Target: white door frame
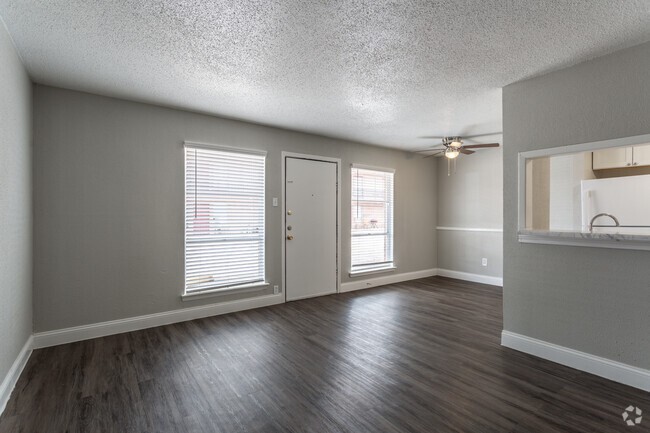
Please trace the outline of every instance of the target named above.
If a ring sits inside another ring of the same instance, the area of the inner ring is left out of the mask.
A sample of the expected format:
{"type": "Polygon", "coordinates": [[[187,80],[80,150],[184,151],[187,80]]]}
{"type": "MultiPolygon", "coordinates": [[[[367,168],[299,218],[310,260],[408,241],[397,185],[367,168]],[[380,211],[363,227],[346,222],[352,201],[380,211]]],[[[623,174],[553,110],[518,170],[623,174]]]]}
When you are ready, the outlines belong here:
{"type": "Polygon", "coordinates": [[[337,203],[336,220],[337,245],[336,249],[337,253],[336,262],[337,267],[336,284],[336,293],[340,293],[341,277],[341,180],[341,159],[321,156],[282,151],[281,156],[281,177],[282,181],[281,196],[281,202],[282,216],[281,220],[282,226],[281,260],[282,266],[282,273],[281,277],[282,285],[282,290],[284,294],[284,300],[286,303],[286,254],[285,250],[286,246],[286,196],[286,157],[317,161],[335,163],[337,172],[336,199],[337,203]]]}

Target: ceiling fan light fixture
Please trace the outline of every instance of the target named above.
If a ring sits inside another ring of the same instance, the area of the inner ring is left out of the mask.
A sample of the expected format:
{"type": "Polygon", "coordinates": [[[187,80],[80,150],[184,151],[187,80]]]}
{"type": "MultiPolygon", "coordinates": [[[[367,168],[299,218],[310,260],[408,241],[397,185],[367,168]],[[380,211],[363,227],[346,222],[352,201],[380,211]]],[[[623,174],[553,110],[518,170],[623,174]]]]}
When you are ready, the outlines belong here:
{"type": "Polygon", "coordinates": [[[447,147],[458,148],[460,148],[463,144],[462,140],[461,142],[461,137],[457,136],[448,136],[443,138],[443,145],[447,147]]]}
{"type": "Polygon", "coordinates": [[[460,148],[463,144],[463,143],[457,136],[449,145],[450,147],[455,148],[460,148]]]}
{"type": "Polygon", "coordinates": [[[450,147],[450,148],[447,149],[444,154],[446,158],[451,159],[458,157],[459,153],[460,153],[458,149],[450,147]]]}

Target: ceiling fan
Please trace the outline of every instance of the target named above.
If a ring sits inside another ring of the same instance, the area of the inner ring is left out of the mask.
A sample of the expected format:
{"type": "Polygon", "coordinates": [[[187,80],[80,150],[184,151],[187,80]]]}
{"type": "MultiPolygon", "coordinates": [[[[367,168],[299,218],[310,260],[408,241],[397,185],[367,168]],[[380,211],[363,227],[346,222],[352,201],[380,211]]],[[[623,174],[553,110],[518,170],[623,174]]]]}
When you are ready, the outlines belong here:
{"type": "Polygon", "coordinates": [[[489,143],[465,145],[462,140],[465,139],[471,139],[483,136],[493,136],[501,133],[489,133],[487,134],[480,134],[462,137],[458,136],[435,136],[421,137],[419,138],[434,139],[440,139],[442,140],[441,144],[442,148],[432,148],[414,151],[417,152],[436,152],[425,156],[425,157],[440,156],[444,155],[447,159],[456,159],[461,153],[468,155],[476,152],[470,149],[484,148],[499,147],[499,143],[489,143]]]}

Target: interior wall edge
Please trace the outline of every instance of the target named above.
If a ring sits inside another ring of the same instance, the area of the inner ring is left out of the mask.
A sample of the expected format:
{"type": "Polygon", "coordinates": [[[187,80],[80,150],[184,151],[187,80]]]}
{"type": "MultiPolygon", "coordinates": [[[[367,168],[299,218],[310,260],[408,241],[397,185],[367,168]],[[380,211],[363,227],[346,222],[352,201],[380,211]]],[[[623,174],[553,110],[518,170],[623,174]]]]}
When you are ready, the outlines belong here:
{"type": "MultiPolygon", "coordinates": [[[[78,326],[50,331],[36,332],[30,338],[29,349],[37,349],[139,330],[213,316],[231,313],[280,304],[285,302],[283,293],[266,295],[176,310],[78,326]]],[[[425,270],[389,275],[341,284],[341,293],[439,275],[456,279],[500,286],[502,279],[493,277],[441,269],[434,268],[425,270]]]]}
{"type": "Polygon", "coordinates": [[[396,283],[438,275],[438,272],[437,268],[432,268],[418,271],[403,273],[392,273],[389,275],[379,276],[381,277],[368,278],[357,281],[352,281],[340,284],[340,293],[344,293],[383,285],[396,283]]]}
{"type": "Polygon", "coordinates": [[[633,366],[602,357],[579,351],[509,331],[503,330],[502,335],[501,345],[516,350],[602,377],[607,379],[650,392],[650,370],[633,366]]]}
{"type": "Polygon", "coordinates": [[[34,338],[30,335],[26,341],[10,369],[0,385],[0,416],[3,413],[17,382],[33,351],[33,344],[34,338]]]}
{"type": "Polygon", "coordinates": [[[462,280],[502,287],[503,285],[503,277],[498,277],[480,274],[476,274],[467,272],[439,268],[437,276],[440,276],[462,280]]]}
{"type": "Polygon", "coordinates": [[[13,386],[22,366],[18,361],[24,358],[25,342],[33,333],[33,243],[32,159],[33,141],[33,102],[32,83],[11,36],[2,21],[0,29],[0,105],[0,205],[2,216],[0,220],[0,236],[2,247],[0,251],[0,343],[0,406],[4,406],[13,386]]]}
{"type": "Polygon", "coordinates": [[[280,293],[232,301],[173,310],[169,311],[121,319],[43,332],[35,332],[33,348],[37,349],[117,334],[129,332],[181,322],[202,318],[258,308],[284,303],[284,294],[280,293]]]}

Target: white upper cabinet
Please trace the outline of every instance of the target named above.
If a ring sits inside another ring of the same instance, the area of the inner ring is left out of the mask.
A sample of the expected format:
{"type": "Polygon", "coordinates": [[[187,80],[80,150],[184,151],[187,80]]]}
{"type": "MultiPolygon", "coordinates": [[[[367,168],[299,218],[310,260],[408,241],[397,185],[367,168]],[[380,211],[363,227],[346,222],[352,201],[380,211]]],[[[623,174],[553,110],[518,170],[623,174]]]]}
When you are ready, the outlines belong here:
{"type": "Polygon", "coordinates": [[[644,145],[640,146],[633,146],[633,166],[650,166],[650,145],[644,145]]]}
{"type": "Polygon", "coordinates": [[[601,150],[593,152],[592,166],[593,170],[620,168],[643,166],[650,166],[650,144],[638,146],[628,147],[623,147],[601,150]]]}
{"type": "Polygon", "coordinates": [[[593,170],[627,167],[632,165],[632,147],[618,147],[620,148],[615,148],[596,151],[593,152],[593,170]]]}

